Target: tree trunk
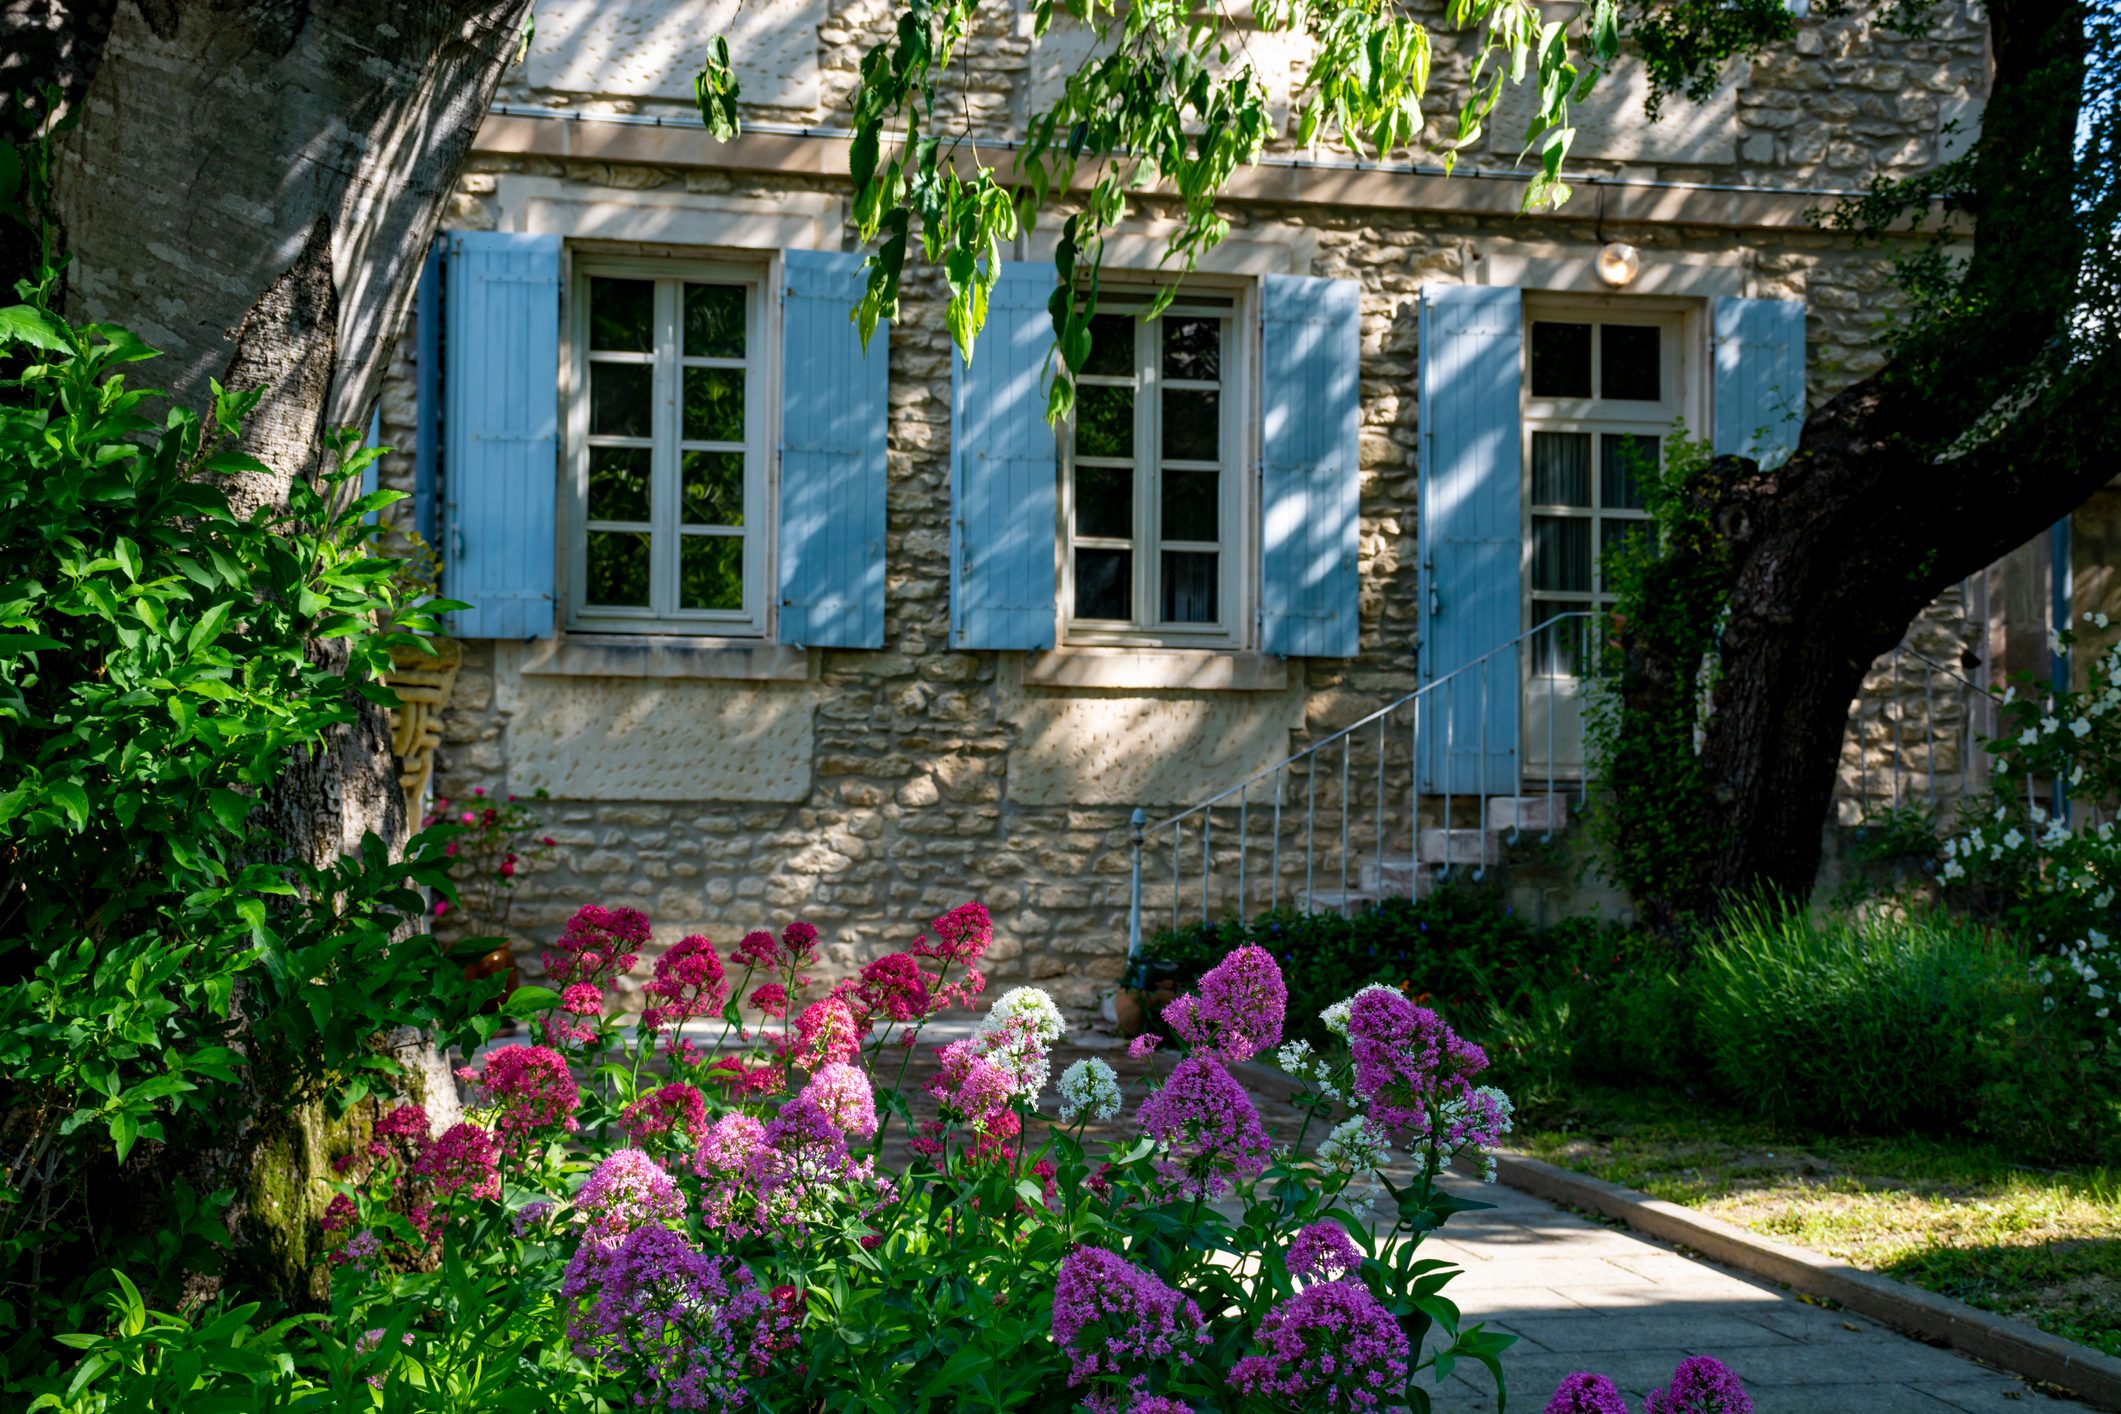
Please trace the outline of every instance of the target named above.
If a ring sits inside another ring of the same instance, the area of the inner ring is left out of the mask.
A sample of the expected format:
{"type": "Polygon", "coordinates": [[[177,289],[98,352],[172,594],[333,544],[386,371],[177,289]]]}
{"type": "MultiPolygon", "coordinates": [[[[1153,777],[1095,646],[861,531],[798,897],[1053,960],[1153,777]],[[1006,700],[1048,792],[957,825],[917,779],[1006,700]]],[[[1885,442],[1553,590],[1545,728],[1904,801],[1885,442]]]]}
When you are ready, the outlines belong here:
{"type": "MultiPolygon", "coordinates": [[[[80,121],[59,137],[51,196],[69,317],[125,325],[162,353],[152,375],[177,403],[204,410],[212,381],[265,394],[244,435],[245,449],[275,470],[230,489],[239,511],[283,502],[293,477],[314,475],[323,432],[364,422],[415,291],[417,272],[480,121],[518,44],[531,0],[77,0],[9,0],[0,7],[0,67],[15,88],[52,81],[80,121]]],[[[251,1093],[246,1124],[226,1150],[185,1160],[199,1192],[230,1186],[241,1195],[229,1223],[270,1286],[296,1287],[329,1146],[319,1116],[287,1113],[268,1095],[251,1093]]],[[[360,701],[358,719],[292,766],[261,806],[288,855],[323,861],[353,847],[370,831],[400,847],[408,826],[384,713],[360,701]]],[[[431,1049],[398,1047],[416,1075],[443,1074],[431,1049]]],[[[4,252],[14,276],[29,251],[18,240],[4,252]]],[[[431,1109],[455,1106],[445,1084],[431,1109]]],[[[336,641],[315,646],[320,655],[345,652],[336,641]]]]}

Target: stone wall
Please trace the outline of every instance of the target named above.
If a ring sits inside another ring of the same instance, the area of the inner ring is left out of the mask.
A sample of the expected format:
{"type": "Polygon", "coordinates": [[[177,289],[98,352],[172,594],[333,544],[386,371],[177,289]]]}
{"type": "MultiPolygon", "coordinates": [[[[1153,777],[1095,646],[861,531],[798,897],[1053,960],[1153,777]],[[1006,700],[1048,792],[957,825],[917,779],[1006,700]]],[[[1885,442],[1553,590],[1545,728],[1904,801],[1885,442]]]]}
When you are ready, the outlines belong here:
{"type": "MultiPolygon", "coordinates": [[[[1412,690],[1416,631],[1416,299],[1423,284],[1481,280],[1483,260],[1587,258],[1604,239],[1635,241],[1649,264],[1725,267],[1747,294],[1804,299],[1814,400],[1878,366],[1877,327],[1896,302],[1885,257],[1805,226],[1735,232],[1716,225],[1529,218],[1381,207],[1232,203],[1232,243],[1286,249],[1292,271],[1358,280],[1363,288],[1361,654],[1352,660],[1253,665],[1225,689],[1056,686],[1023,656],[947,649],[949,358],[937,281],[911,271],[891,343],[886,635],[880,652],[809,651],[769,678],[541,675],[522,645],[469,644],[439,759],[438,792],[550,789],[544,817],[560,847],[522,877],[511,924],[527,945],[548,941],[574,907],[592,901],[647,909],[663,942],[696,930],[722,941],[802,915],[821,927],[835,969],[905,944],[931,917],[970,897],[996,916],[995,977],[1038,980],[1079,1009],[1120,976],[1126,946],[1130,809],[1169,814],[1412,690]]],[[[1804,23],[1796,53],[1757,63],[1666,149],[1612,109],[1584,165],[1619,177],[1843,186],[1930,160],[1940,115],[1974,89],[1982,59],[1979,31],[1957,18],[1923,41],[1883,34],[1856,18],[1804,23]]],[[[823,210],[844,193],[830,178],[555,158],[477,154],[446,213],[451,228],[518,228],[505,193],[523,177],[591,204],[697,198],[742,210],[823,210]]],[[[798,55],[753,86],[769,117],[842,113],[854,64],[891,11],[865,0],[820,15],[811,108],[798,55]]],[[[974,125],[1020,123],[1027,44],[1013,20],[979,36],[972,65],[974,125]]],[[[648,112],[673,104],[667,86],[593,94],[553,88],[575,69],[535,60],[510,98],[552,107],[648,112]]],[[[1375,808],[1404,839],[1407,754],[1389,748],[1382,792],[1356,780],[1350,805],[1375,808]]],[[[413,446],[409,351],[402,350],[382,406],[387,443],[413,446]]],[[[1938,655],[1972,632],[1966,608],[1944,602],[1916,636],[1938,655]]],[[[601,34],[620,49],[631,7],[600,0],[601,34]]],[[[568,26],[579,4],[540,6],[540,35],[568,26]]],[[[1462,70],[1462,46],[1444,46],[1439,90],[1462,70]]],[[[1323,787],[1330,810],[1338,783],[1294,776],[1287,792],[1323,787]]],[[[385,478],[408,485],[410,456],[393,454],[385,478]]],[[[1142,232],[1168,214],[1150,199],[1136,213],[1142,232]]],[[[675,39],[656,29],[664,54],[694,53],[675,39]]],[[[1294,854],[1282,861],[1282,881],[1295,888],[1294,854]]]]}

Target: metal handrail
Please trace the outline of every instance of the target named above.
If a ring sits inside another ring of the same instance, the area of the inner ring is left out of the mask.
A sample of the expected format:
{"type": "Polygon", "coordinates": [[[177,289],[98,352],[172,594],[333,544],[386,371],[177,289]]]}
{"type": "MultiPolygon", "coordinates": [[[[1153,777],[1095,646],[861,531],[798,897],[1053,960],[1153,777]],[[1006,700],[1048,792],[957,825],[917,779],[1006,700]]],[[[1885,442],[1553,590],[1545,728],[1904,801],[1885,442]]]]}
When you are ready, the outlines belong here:
{"type": "MultiPolygon", "coordinates": [[[[1386,862],[1386,763],[1390,723],[1395,713],[1409,712],[1406,867],[1418,875],[1421,865],[1422,716],[1435,704],[1445,713],[1440,769],[1443,806],[1443,869],[1451,867],[1454,841],[1452,807],[1455,795],[1478,796],[1476,880],[1484,876],[1489,856],[1488,801],[1503,794],[1490,785],[1487,721],[1491,671],[1507,658],[1512,690],[1524,701],[1526,682],[1520,654],[1545,636],[1558,645],[1564,624],[1576,623],[1579,659],[1596,662],[1589,629],[1599,610],[1566,610],[1183,810],[1149,825],[1140,807],[1130,814],[1131,865],[1128,934],[1130,961],[1140,954],[1144,890],[1141,861],[1149,840],[1171,832],[1172,922],[1177,923],[1183,886],[1182,850],[1187,823],[1197,821],[1200,834],[1200,913],[1206,919],[1212,908],[1216,862],[1213,843],[1215,809],[1234,809],[1238,817],[1237,868],[1238,907],[1244,909],[1251,844],[1251,792],[1264,781],[1275,781],[1271,835],[1271,907],[1280,907],[1283,784],[1293,769],[1307,768],[1301,827],[1303,899],[1317,898],[1319,771],[1329,769],[1327,753],[1339,746],[1339,895],[1343,911],[1350,893],[1352,789],[1371,773],[1354,774],[1351,761],[1358,741],[1374,727],[1376,742],[1374,860],[1381,886],[1386,862]],[[1456,790],[1453,729],[1459,691],[1471,692],[1478,677],[1480,780],[1477,791],[1456,790]]],[[[1558,812],[1553,722],[1561,673],[1552,666],[1559,654],[1550,656],[1547,756],[1548,839],[1558,812]]],[[[1516,797],[1524,796],[1523,730],[1509,748],[1516,797]]],[[[1518,841],[1523,806],[1507,828],[1508,844],[1518,841]]]]}

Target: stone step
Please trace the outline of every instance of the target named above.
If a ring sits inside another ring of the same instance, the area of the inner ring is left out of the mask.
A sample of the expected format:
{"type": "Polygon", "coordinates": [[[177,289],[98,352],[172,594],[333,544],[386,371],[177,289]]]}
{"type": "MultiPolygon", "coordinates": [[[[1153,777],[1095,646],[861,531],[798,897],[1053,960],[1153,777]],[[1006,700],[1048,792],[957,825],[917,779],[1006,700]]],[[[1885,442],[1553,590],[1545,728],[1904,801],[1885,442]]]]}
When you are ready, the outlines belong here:
{"type": "Polygon", "coordinates": [[[1361,867],[1361,884],[1364,890],[1383,896],[1420,899],[1432,893],[1438,881],[1438,872],[1431,861],[1424,861],[1417,865],[1410,859],[1365,862],[1361,867]]]}
{"type": "Polygon", "coordinates": [[[1471,828],[1426,828],[1420,831],[1418,855],[1423,864],[1483,866],[1500,861],[1503,851],[1502,831],[1471,828]]]}
{"type": "Polygon", "coordinates": [[[1494,797],[1487,801],[1485,823],[1489,830],[1516,830],[1520,832],[1559,833],[1568,826],[1568,797],[1558,792],[1551,796],[1542,794],[1534,795],[1494,797]]]}

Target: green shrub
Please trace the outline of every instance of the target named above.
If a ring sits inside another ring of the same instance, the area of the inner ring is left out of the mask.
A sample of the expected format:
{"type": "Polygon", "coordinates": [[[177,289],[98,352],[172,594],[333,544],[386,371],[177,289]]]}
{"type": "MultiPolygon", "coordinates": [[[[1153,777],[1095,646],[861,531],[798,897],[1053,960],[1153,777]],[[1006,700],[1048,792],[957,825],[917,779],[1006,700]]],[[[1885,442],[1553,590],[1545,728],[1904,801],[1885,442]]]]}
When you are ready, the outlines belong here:
{"type": "Polygon", "coordinates": [[[1996,1038],[2036,997],[2019,950],[1976,926],[1942,917],[1817,922],[1808,913],[1770,901],[1732,906],[1691,974],[1703,1044],[1716,1076],[1734,1097],[1780,1119],[1828,1130],[1951,1130],[1969,1122],[1976,1096],[1997,1077],[1996,1038]]]}
{"type": "Polygon", "coordinates": [[[1572,1057],[1578,1075],[1622,1084],[1652,1083],[1680,1088],[1701,1077],[1701,1049],[1696,1024],[1696,992],[1663,948],[1627,957],[1617,970],[1588,981],[1577,1008],[1580,1025],[1572,1057]]]}
{"type": "Polygon", "coordinates": [[[1250,942],[1271,951],[1281,967],[1289,992],[1287,1036],[1323,1041],[1318,1012],[1368,983],[1394,984],[1428,1004],[1472,1019],[1497,1006],[1517,1014],[1525,997],[1582,974],[1601,953],[1613,951],[1618,928],[1592,919],[1572,919],[1548,929],[1531,924],[1485,890],[1447,884],[1419,901],[1388,899],[1351,917],[1278,910],[1251,920],[1196,924],[1161,931],[1148,941],[1130,985],[1145,990],[1168,978],[1180,993],[1189,990],[1202,972],[1234,947],[1250,942]]]}

